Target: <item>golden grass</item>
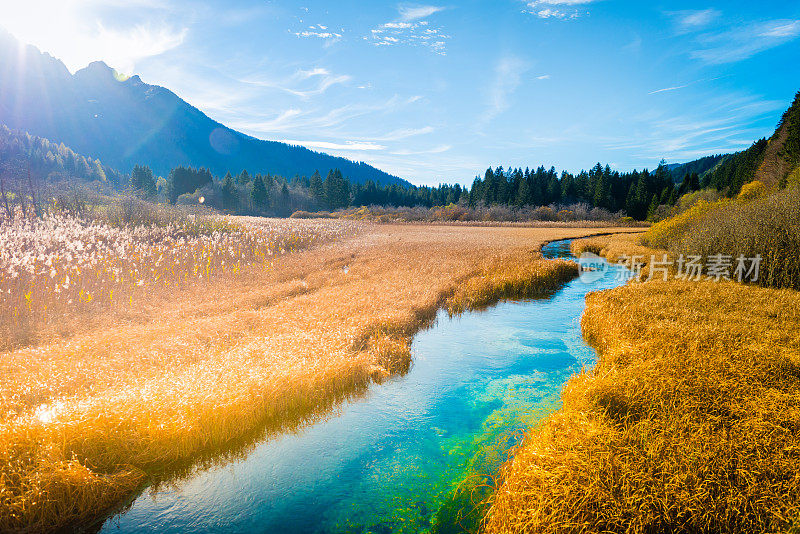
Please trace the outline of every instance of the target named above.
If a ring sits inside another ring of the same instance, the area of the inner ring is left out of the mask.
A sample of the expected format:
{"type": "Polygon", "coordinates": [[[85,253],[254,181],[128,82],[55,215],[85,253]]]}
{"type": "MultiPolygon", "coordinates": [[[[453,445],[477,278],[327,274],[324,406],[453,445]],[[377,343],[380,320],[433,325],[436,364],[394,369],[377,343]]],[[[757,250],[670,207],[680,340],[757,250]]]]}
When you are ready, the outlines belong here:
{"type": "Polygon", "coordinates": [[[800,527],[800,327],[800,294],[793,291],[760,288],[733,283],[671,281],[634,284],[589,295],[582,323],[585,338],[599,351],[599,361],[595,369],[572,378],[563,391],[563,408],[527,436],[501,474],[503,479],[487,518],[486,532],[752,533],[798,531],[800,527]]]}
{"type": "Polygon", "coordinates": [[[569,246],[573,255],[578,256],[584,252],[589,252],[604,257],[613,263],[620,261],[624,256],[631,257],[636,256],[638,261],[644,261],[649,260],[650,256],[659,252],[664,253],[639,244],[642,233],[629,232],[610,235],[605,235],[573,240],[569,246]]]}
{"type": "Polygon", "coordinates": [[[705,215],[731,202],[726,199],[713,202],[708,202],[704,200],[699,201],[684,211],[672,217],[663,220],[651,226],[641,239],[641,244],[650,247],[664,249],[668,248],[671,242],[685,233],[691,228],[705,215]]]}
{"type": "Polygon", "coordinates": [[[672,258],[696,256],[706,263],[712,256],[725,255],[734,258],[751,258],[760,257],[761,261],[757,283],[766,287],[800,289],[800,188],[790,188],[770,192],[757,182],[750,182],[742,191],[743,195],[736,200],[722,200],[714,202],[699,201],[684,212],[653,225],[642,237],[639,243],[644,246],[662,249],[669,252],[672,258]]]}
{"type": "Polygon", "coordinates": [[[283,256],[271,269],[254,267],[231,277],[176,293],[171,301],[160,299],[139,313],[61,341],[0,353],[0,531],[42,531],[89,520],[136,492],[143,482],[160,480],[222,452],[241,451],[266,432],[290,428],[315,418],[339,400],[362,391],[369,383],[408,368],[410,335],[433,319],[438,308],[454,311],[483,306],[505,296],[524,297],[557,287],[576,272],[568,262],[542,260],[536,251],[544,241],[593,234],[593,229],[472,228],[431,226],[364,226],[359,235],[283,256]]]}

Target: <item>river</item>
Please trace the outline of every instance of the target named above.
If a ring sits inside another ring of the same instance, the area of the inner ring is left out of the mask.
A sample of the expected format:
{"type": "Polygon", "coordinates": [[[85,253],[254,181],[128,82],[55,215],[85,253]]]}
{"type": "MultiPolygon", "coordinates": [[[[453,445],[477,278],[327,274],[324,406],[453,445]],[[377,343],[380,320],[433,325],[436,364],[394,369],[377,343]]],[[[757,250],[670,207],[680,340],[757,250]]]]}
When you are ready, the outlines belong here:
{"type": "MultiPolygon", "coordinates": [[[[579,330],[586,293],[622,284],[613,265],[606,276],[590,284],[576,279],[541,299],[504,302],[485,311],[470,312],[451,318],[441,312],[434,326],[417,334],[413,343],[413,366],[407,374],[371,388],[366,397],[346,402],[325,420],[294,432],[264,440],[241,460],[198,471],[180,481],[143,492],[125,511],[105,521],[103,532],[135,532],[194,533],[459,532],[473,530],[484,510],[479,503],[489,494],[495,473],[525,430],[559,408],[561,387],[572,375],[595,362],[595,352],[584,343],[579,330]]],[[[569,257],[569,242],[561,241],[543,247],[546,257],[569,257]]]]}

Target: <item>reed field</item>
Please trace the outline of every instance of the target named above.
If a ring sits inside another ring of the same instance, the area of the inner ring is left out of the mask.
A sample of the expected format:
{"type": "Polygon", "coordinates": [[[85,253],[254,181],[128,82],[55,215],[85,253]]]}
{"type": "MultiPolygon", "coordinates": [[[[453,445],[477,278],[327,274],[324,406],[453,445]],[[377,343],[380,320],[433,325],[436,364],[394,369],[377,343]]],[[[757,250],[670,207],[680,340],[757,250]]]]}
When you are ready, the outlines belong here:
{"type": "Polygon", "coordinates": [[[690,254],[702,242],[706,253],[763,253],[766,275],[760,282],[767,288],[730,281],[663,279],[659,277],[588,295],[582,325],[584,337],[598,351],[598,364],[570,380],[562,392],[563,407],[536,429],[531,429],[506,465],[484,526],[487,532],[747,533],[800,531],[800,354],[800,292],[780,288],[793,274],[793,237],[797,231],[794,190],[708,206],[657,224],[642,236],[616,235],[574,240],[573,253],[589,251],[615,261],[636,256],[646,276],[651,256],[690,254]]]}
{"type": "Polygon", "coordinates": [[[113,290],[128,298],[75,316],[93,318],[72,331],[11,346],[0,357],[0,531],[37,532],[82,523],[102,515],[139,491],[142,485],[169,479],[200,465],[244,454],[255,439],[317,419],[342,399],[361,393],[370,383],[409,369],[411,335],[432,321],[441,307],[453,313],[485,306],[501,298],[532,296],[554,289],[578,273],[573,262],[543,260],[537,250],[544,241],[598,233],[593,228],[473,228],[420,225],[376,225],[337,221],[283,221],[227,219],[232,227],[203,237],[187,236],[175,247],[180,237],[131,229],[100,228],[66,219],[15,224],[22,243],[35,243],[42,251],[24,264],[36,267],[3,279],[4,300],[25,279],[31,293],[31,323],[50,325],[32,311],[38,305],[70,315],[78,304],[60,292],[81,292],[71,284],[86,280],[95,304],[113,290]],[[52,241],[37,236],[41,225],[64,225],[64,240],[52,241]],[[149,270],[165,247],[178,259],[149,270]],[[115,256],[115,245],[134,252],[132,260],[115,256]],[[234,236],[252,235],[238,249],[234,236]],[[97,261],[78,259],[88,249],[97,261]],[[111,276],[115,267],[123,273],[121,282],[111,276]],[[58,246],[73,248],[72,260],[58,246]],[[176,285],[153,290],[166,280],[176,285]],[[52,278],[43,265],[57,270],[52,278]],[[71,287],[62,287],[68,274],[71,287]]]}
{"type": "Polygon", "coordinates": [[[137,304],[166,296],[196,283],[224,277],[255,265],[268,266],[279,256],[352,231],[355,226],[321,221],[289,221],[277,219],[202,217],[191,215],[148,224],[116,220],[114,212],[99,219],[57,213],[36,217],[18,217],[12,221],[0,222],[0,350],[44,340],[49,335],[68,336],[100,316],[119,311],[130,311],[137,304]]]}

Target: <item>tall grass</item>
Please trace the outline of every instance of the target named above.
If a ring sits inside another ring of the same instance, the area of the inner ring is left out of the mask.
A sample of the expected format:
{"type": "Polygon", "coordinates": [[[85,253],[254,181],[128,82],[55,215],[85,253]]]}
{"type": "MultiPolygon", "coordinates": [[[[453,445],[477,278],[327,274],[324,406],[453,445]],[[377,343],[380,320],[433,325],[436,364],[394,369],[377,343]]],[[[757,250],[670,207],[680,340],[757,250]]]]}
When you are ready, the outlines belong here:
{"type": "Polygon", "coordinates": [[[347,225],[325,225],[321,223],[227,218],[193,215],[139,201],[116,201],[102,211],[79,216],[62,213],[46,213],[40,217],[18,217],[0,225],[0,349],[28,344],[41,338],[48,326],[55,324],[63,331],[65,316],[104,313],[112,309],[129,309],[142,297],[152,299],[159,293],[179,291],[192,284],[235,273],[252,264],[266,265],[283,254],[307,247],[316,241],[334,238],[337,233],[349,232],[347,225]]]}
{"type": "Polygon", "coordinates": [[[755,257],[760,256],[762,260],[758,283],[763,286],[785,288],[800,289],[800,189],[795,188],[760,197],[746,203],[731,203],[709,212],[698,220],[691,230],[669,243],[669,249],[676,254],[694,254],[706,258],[710,255],[720,253],[736,256],[755,257]]]}
{"type": "Polygon", "coordinates": [[[547,532],[552,533],[599,532],[639,534],[659,532],[692,533],[796,532],[800,525],[800,448],[796,439],[800,430],[800,295],[795,292],[728,283],[670,281],[634,284],[589,295],[582,323],[585,338],[600,352],[597,367],[570,380],[563,392],[563,408],[527,436],[506,467],[485,527],[489,533],[547,532]]]}
{"type": "MultiPolygon", "coordinates": [[[[134,493],[143,484],[179,474],[199,461],[210,462],[226,451],[244,451],[259,435],[312,422],[338,401],[363,390],[368,384],[409,368],[411,335],[433,319],[439,308],[458,310],[485,305],[499,298],[529,296],[552,289],[577,272],[572,264],[542,260],[535,252],[543,241],[589,234],[592,229],[455,228],[402,226],[363,227],[358,235],[287,254],[269,268],[253,269],[243,276],[212,281],[203,292],[176,291],[173,301],[162,301],[157,315],[142,321],[128,320],[52,343],[9,351],[0,355],[0,531],[45,531],[87,522],[134,493]]],[[[333,221],[340,228],[353,224],[333,221]]]]}
{"type": "Polygon", "coordinates": [[[790,188],[766,194],[762,191],[753,195],[748,194],[737,201],[723,201],[712,203],[699,202],[686,211],[672,218],[653,225],[642,238],[642,244],[655,248],[668,249],[675,258],[680,254],[701,256],[704,262],[711,255],[720,254],[729,255],[735,258],[741,255],[747,258],[762,257],[758,282],[761,286],[800,289],[800,188],[790,188]]]}
{"type": "Polygon", "coordinates": [[[665,219],[654,224],[641,238],[640,243],[650,248],[665,249],[669,247],[672,242],[693,230],[699,219],[708,213],[728,203],[725,199],[714,202],[709,202],[704,200],[700,200],[685,210],[672,217],[665,219]]]}

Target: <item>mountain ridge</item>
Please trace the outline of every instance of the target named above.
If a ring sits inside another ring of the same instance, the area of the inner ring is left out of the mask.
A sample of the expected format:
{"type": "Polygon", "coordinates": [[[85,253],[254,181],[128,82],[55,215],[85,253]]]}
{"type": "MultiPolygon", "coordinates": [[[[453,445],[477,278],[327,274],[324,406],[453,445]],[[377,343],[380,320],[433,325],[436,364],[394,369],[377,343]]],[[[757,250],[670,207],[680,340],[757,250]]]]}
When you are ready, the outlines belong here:
{"type": "Polygon", "coordinates": [[[213,119],[166,87],[144,83],[138,75],[123,78],[102,61],[95,61],[72,74],[61,61],[31,45],[23,45],[10,34],[0,29],[0,121],[10,127],[68,145],[77,151],[127,173],[137,164],[149,165],[158,174],[166,176],[170,169],[178,166],[205,167],[218,176],[247,169],[251,173],[270,173],[290,177],[297,174],[310,176],[316,169],[323,173],[337,167],[354,182],[361,183],[371,180],[380,184],[411,185],[407,181],[366,164],[276,141],[262,140],[235,130],[213,119]]]}

